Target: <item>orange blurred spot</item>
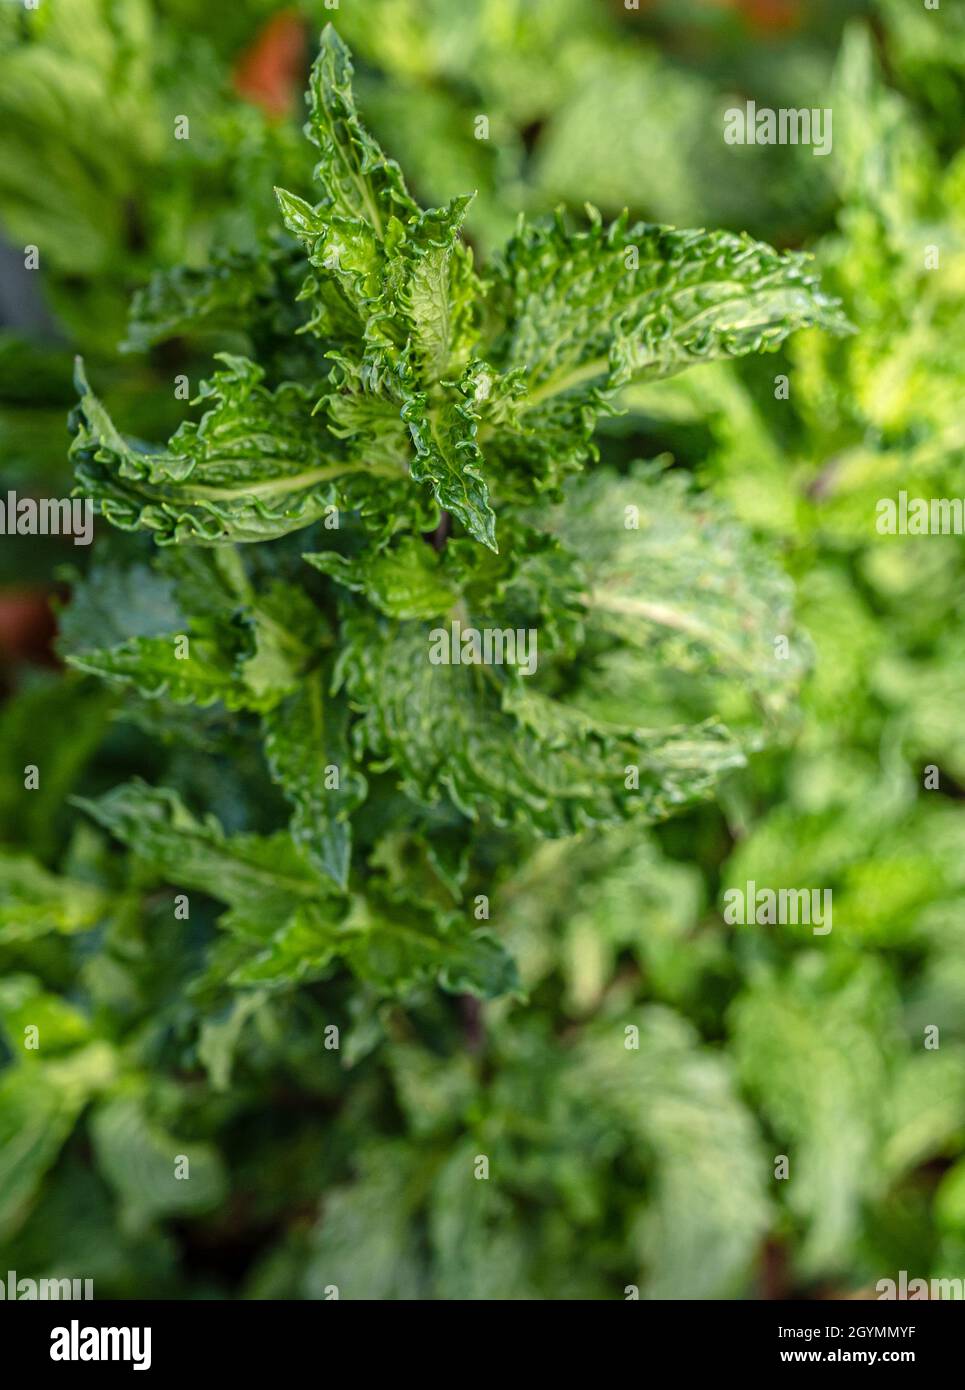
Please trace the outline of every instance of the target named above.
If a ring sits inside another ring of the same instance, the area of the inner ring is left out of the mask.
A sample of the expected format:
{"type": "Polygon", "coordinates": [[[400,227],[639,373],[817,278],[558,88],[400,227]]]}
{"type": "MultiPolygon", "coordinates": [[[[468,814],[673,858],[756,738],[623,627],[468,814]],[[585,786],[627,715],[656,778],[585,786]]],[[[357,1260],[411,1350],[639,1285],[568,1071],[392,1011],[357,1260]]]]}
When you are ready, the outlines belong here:
{"type": "Polygon", "coordinates": [[[273,17],[261,30],[253,42],[236,60],[233,77],[234,89],[247,100],[258,106],[270,117],[286,116],[292,108],[296,93],[302,85],[306,40],[305,27],[300,17],[292,11],[284,11],[273,17]]]}
{"type": "Polygon", "coordinates": [[[743,6],[752,24],[761,29],[778,30],[795,28],[801,19],[799,0],[744,0],[743,6]]]}
{"type": "Polygon", "coordinates": [[[797,27],[801,19],[801,9],[800,0],[709,0],[712,4],[741,12],[751,26],[763,30],[777,31],[797,27]]]}
{"type": "Polygon", "coordinates": [[[15,589],[0,591],[0,657],[6,662],[29,661],[44,664],[57,664],[51,649],[51,643],[56,631],[56,627],[47,592],[41,589],[15,589]]]}

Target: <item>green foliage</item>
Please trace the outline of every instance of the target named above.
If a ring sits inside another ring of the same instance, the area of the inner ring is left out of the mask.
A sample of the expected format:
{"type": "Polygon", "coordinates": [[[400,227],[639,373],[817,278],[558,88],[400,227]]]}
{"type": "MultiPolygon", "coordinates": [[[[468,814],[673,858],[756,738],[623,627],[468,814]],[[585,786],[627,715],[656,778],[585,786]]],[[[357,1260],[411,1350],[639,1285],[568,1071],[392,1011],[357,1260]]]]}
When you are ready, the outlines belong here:
{"type": "MultiPolygon", "coordinates": [[[[785,587],[743,534],[711,521],[684,489],[645,471],[570,490],[557,518],[519,510],[547,489],[559,493],[560,474],[593,460],[593,424],[623,381],[679,370],[696,360],[774,349],[796,327],[817,323],[841,331],[845,323],[797,258],[731,237],[616,225],[570,234],[561,219],[544,229],[522,227],[485,287],[458,232],[469,200],[422,213],[355,112],[348,52],[329,27],[311,75],[307,132],[322,154],[314,175],[323,196],[314,206],[280,191],[281,212],[312,267],[299,297],[316,305],[305,330],[327,343],[331,369],[314,390],[293,380],[266,387],[266,368],[229,354],[198,400],[215,403],[157,451],[124,439],[78,372],[80,399],[73,450],[80,488],[123,530],[148,530],[162,546],[197,542],[217,548],[203,572],[229,591],[234,609],[198,586],[180,602],[193,647],[180,651],[178,631],[136,635],[108,649],[73,652],[72,665],[155,698],[264,713],[266,763],[294,807],[293,839],[344,892],[352,882],[351,819],[368,789],[363,767],[391,774],[412,804],[450,816],[465,838],[473,822],[556,836],[635,815],[655,819],[709,791],[720,773],[743,762],[741,739],[713,720],[715,696],[699,688],[722,672],[755,688],[762,651],[741,651],[752,631],[765,650],[789,624],[785,587]],[[349,548],[310,552],[312,567],[329,577],[301,632],[290,631],[304,597],[295,568],[285,598],[289,641],[263,634],[279,592],[264,589],[229,543],[272,541],[323,519],[349,548]],[[549,646],[537,676],[535,668],[438,664],[431,659],[431,617],[491,628],[511,620],[549,646]],[[661,658],[661,626],[680,636],[667,666],[685,677],[704,722],[680,727],[665,706],[650,727],[631,708],[609,709],[594,691],[611,670],[625,687],[661,658]],[[529,541],[488,561],[473,540],[496,552],[497,517],[508,533],[523,525],[529,541]],[[441,521],[458,528],[437,555],[417,535],[441,521]],[[333,641],[337,660],[319,659],[333,641]]],[[[791,663],[780,684],[801,675],[791,663]]],[[[364,850],[354,874],[365,881],[364,850]]]]}
{"type": "MultiPolygon", "coordinates": [[[[70,551],[56,647],[68,671],[28,679],[0,713],[0,1250],[22,1272],[94,1276],[99,1296],[432,1298],[662,1298],[865,1292],[882,1276],[961,1272],[965,958],[962,910],[961,553],[957,538],[878,537],[873,503],[901,487],[954,496],[960,471],[962,162],[951,155],[961,109],[957,51],[887,0],[876,39],[815,4],[806,39],[749,43],[735,15],[659,5],[633,17],[578,3],[368,3],[338,13],[360,64],[327,29],[309,79],[307,140],[232,95],[231,69],[273,4],[256,0],[200,17],[191,0],[86,2],[75,30],[60,7],[3,19],[0,63],[11,158],[1,184],[9,233],[43,245],[46,296],[79,351],[71,455],[77,490],[103,517],[92,560],[70,551]],[[710,137],[737,88],[784,105],[822,104],[833,67],[834,154],[729,148],[710,137]],[[834,930],[726,924],[722,893],[746,883],[833,888],[834,930]],[[443,664],[429,658],[455,629],[535,634],[534,662],[443,664]],[[169,386],[176,372],[195,384],[188,418],[169,386]],[[168,138],[179,111],[191,112],[191,141],[168,138]],[[559,197],[603,207],[545,216],[559,197]]],[[[57,478],[70,355],[11,335],[0,425],[17,478],[57,478]]]]}

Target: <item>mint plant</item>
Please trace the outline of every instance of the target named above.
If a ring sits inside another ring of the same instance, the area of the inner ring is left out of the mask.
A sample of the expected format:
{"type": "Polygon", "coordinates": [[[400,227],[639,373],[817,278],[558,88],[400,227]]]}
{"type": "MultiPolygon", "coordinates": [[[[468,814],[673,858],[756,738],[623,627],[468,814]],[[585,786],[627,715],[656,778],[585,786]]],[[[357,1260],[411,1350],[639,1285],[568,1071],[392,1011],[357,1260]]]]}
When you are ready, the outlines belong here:
{"type": "Polygon", "coordinates": [[[601,467],[598,443],[625,387],[715,359],[772,351],[801,326],[845,332],[848,324],[799,254],[779,253],[744,236],[587,218],[521,224],[495,262],[480,271],[461,232],[471,196],[425,211],[358,118],[349,53],[329,26],[311,74],[307,135],[318,150],[316,203],[277,189],[282,226],[255,251],[221,256],[208,269],[161,273],[136,299],[129,342],[140,347],[205,328],[231,342],[195,401],[205,409],[158,448],[124,436],[78,368],[72,451],[78,490],[122,533],[79,585],[62,619],[62,648],[70,664],[123,690],[125,715],[193,761],[194,806],[173,789],[135,780],[80,803],[157,881],[216,897],[226,908],[194,989],[278,988],[329,977],[344,965],[375,994],[400,996],[422,981],[488,998],[516,988],[513,960],[498,935],[500,881],[544,839],[662,818],[712,792],[720,777],[782,731],[804,663],[805,641],[792,632],[790,584],[744,530],[665,459],[601,467]],[[509,635],[535,634],[532,667],[512,661],[509,635]],[[236,798],[210,795],[220,776],[240,791],[236,798]],[[433,660],[446,633],[451,660],[433,660]]]}

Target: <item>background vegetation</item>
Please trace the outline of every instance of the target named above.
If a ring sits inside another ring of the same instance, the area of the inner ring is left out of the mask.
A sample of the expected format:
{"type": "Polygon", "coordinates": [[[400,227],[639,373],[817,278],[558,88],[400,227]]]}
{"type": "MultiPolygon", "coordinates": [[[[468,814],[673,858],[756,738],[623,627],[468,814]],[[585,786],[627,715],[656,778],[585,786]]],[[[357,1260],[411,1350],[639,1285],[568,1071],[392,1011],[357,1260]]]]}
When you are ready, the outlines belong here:
{"type": "MultiPolygon", "coordinates": [[[[804,330],[776,357],[704,365],[681,377],[628,390],[602,450],[614,465],[668,451],[781,558],[813,649],[793,736],[727,778],[716,801],[649,831],[619,830],[551,843],[503,872],[495,929],[517,959],[525,993],[481,1004],[422,984],[393,1001],[340,975],[295,989],[225,994],[204,976],[218,908],[214,900],[175,921],[172,889],[72,805],[136,774],[174,789],[236,831],[271,822],[259,771],[187,743],[181,722],[59,665],[52,619],[87,560],[80,547],[6,536],[0,551],[3,705],[0,711],[0,1027],[0,1269],[94,1278],[98,1296],[319,1297],[334,1283],[343,1297],[616,1298],[632,1283],[648,1297],[868,1294],[879,1277],[965,1275],[965,781],[963,555],[960,537],[878,537],[872,519],[879,496],[962,496],[965,293],[965,28],[960,7],[779,0],[669,0],[630,10],[598,0],[380,0],[203,6],[192,0],[42,0],[36,12],[5,4],[0,15],[0,213],[6,242],[0,274],[0,438],[6,490],[65,495],[72,354],[79,349],[114,413],[145,439],[165,436],[185,414],[170,385],[177,371],[197,381],[212,348],[233,347],[229,328],[164,318],[146,285],[154,271],[252,250],[275,217],[272,184],[307,193],[312,162],[300,134],[301,94],[318,27],[332,17],[356,54],[361,109],[427,206],[478,188],[466,231],[481,256],[503,241],[519,211],[544,212],[562,200],[684,226],[726,227],[811,252],[858,332],[841,338],[804,330]],[[825,160],[804,148],[723,146],[722,110],[752,95],[761,106],[832,106],[835,148],[825,160]],[[725,926],[721,893],[746,882],[833,888],[833,933],[725,926]],[[636,1087],[614,1065],[611,1038],[630,1021],[642,1030],[636,1087]],[[192,1181],[171,1189],[170,1154],[190,1155],[192,1181]],[[476,1153],[491,1155],[493,1178],[466,1191],[476,1153]],[[40,1022],[44,1049],[24,1054],[23,1023],[40,1022]],[[25,764],[43,763],[42,789],[24,796],[25,764]],[[22,272],[24,244],[41,247],[40,276],[22,272]],[[174,116],[188,110],[191,141],[172,140],[174,116]],[[490,141],[473,138],[476,115],[490,117],[490,141]],[[789,376],[789,400],[774,399],[776,373],[789,376]],[[776,1154],[790,1158],[788,1180],[773,1179],[776,1154]],[[940,246],[940,270],[925,269],[927,245],[940,246]],[[326,1050],[325,1028],[336,1023],[343,1046],[326,1050]],[[926,1026],[939,1028],[940,1049],[924,1049],[926,1026]]],[[[87,587],[87,610],[68,607],[63,626],[137,621],[87,587]]]]}

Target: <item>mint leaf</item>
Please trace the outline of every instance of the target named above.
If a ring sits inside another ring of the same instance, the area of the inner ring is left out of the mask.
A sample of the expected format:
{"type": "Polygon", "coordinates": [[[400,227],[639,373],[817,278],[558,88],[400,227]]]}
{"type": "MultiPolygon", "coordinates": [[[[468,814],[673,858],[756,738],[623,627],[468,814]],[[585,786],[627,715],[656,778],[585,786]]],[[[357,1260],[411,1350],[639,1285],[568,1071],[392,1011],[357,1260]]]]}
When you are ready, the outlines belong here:
{"type": "Polygon", "coordinates": [[[452,512],[465,526],[471,535],[493,550],[497,549],[495,538],[495,515],[489,503],[489,493],[483,472],[483,458],[476,440],[478,419],[472,399],[462,395],[435,408],[429,405],[425,394],[413,394],[406,402],[402,415],[409,427],[415,447],[415,457],[410,466],[411,476],[417,481],[429,483],[434,497],[442,508],[452,512]]]}
{"type": "Polygon", "coordinates": [[[364,495],[381,469],[353,460],[319,420],[312,418],[309,391],[293,382],[270,391],[261,384],[264,372],[252,362],[220,354],[226,368],[202,384],[201,398],[215,402],[198,424],[185,423],[173,437],[167,451],[150,451],[124,439],[88,386],[81,366],[76,370],[81,402],[74,416],[75,437],[72,447],[79,493],[90,496],[103,516],[124,530],[147,529],[160,544],[249,542],[277,537],[307,525],[354,500],[364,505],[364,495]]]}
{"type": "Polygon", "coordinates": [[[546,835],[567,835],[595,824],[610,824],[637,814],[656,816],[708,793],[717,774],[744,761],[739,749],[724,729],[712,724],[689,730],[672,728],[662,732],[598,723],[558,701],[527,692],[516,679],[497,675],[493,668],[435,665],[429,663],[430,628],[417,624],[396,625],[359,618],[348,627],[339,669],[351,701],[363,712],[356,739],[371,756],[395,769],[404,791],[429,807],[446,797],[467,817],[490,817],[496,824],[525,826],[546,835]],[[631,791],[624,786],[629,766],[639,768],[640,784],[631,791]]]}
{"type": "Polygon", "coordinates": [[[110,832],[133,847],[146,862],[175,882],[210,893],[235,906],[262,898],[265,906],[300,902],[325,894],[324,884],[284,831],[268,838],[255,835],[226,836],[212,816],[200,822],[189,812],[175,792],[136,780],[117,787],[96,801],[77,797],[77,804],[110,832]]]}
{"type": "Polygon", "coordinates": [[[0,943],[28,940],[52,931],[68,934],[89,929],[97,924],[108,906],[108,896],[96,885],[54,875],[28,856],[7,854],[0,859],[0,943]]]}
{"type": "Polygon", "coordinates": [[[475,336],[474,307],[481,288],[473,272],[471,253],[459,235],[472,200],[468,195],[452,200],[447,208],[425,212],[408,228],[407,249],[412,268],[400,297],[413,334],[416,356],[422,380],[439,381],[463,366],[475,336]]]}
{"type": "Polygon", "coordinates": [[[307,554],[303,558],[317,570],[327,574],[353,592],[362,594],[383,613],[390,617],[405,618],[427,618],[443,614],[456,603],[458,589],[452,579],[448,578],[441,557],[420,539],[404,535],[395,546],[379,550],[367,549],[350,558],[331,550],[307,554]]]}
{"type": "Polygon", "coordinates": [[[343,889],[347,886],[351,851],[350,813],[364,800],[367,789],[365,778],[351,766],[347,735],[348,713],[344,703],[329,696],[325,670],[315,670],[300,682],[296,692],[265,717],[265,751],[273,775],[295,807],[290,829],[295,843],[303,847],[317,868],[328,875],[343,889]]]}
{"type": "Polygon", "coordinates": [[[171,1136],[145,1113],[144,1097],[134,1094],[115,1097],[96,1108],[91,1124],[91,1134],[99,1169],[120,1198],[127,1218],[138,1227],[166,1215],[182,1216],[216,1207],[226,1195],[227,1179],[220,1157],[210,1145],[193,1143],[171,1136]],[[187,1165],[188,1180],[178,1177],[171,1156],[178,1155],[187,1165]]]}
{"type": "Polygon", "coordinates": [[[529,392],[518,407],[515,429],[496,428],[486,448],[509,470],[518,454],[536,477],[555,480],[585,463],[597,419],[612,412],[613,392],[633,379],[665,376],[701,362],[776,349],[794,330],[815,325],[840,334],[849,327],[836,302],[823,294],[804,254],[778,252],[747,237],[722,232],[682,231],[620,219],[606,227],[593,209],[588,229],[572,231],[562,213],[554,221],[523,226],[497,261],[489,309],[494,335],[485,355],[503,372],[520,372],[529,392]]]}
{"type": "Polygon", "coordinates": [[[723,777],[789,729],[809,649],[792,624],[790,588],[770,559],[713,499],[694,492],[664,466],[627,462],[570,480],[597,457],[597,428],[627,384],[660,378],[697,364],[774,350],[799,328],[849,329],[802,255],[778,252],[750,237],[615,221],[521,221],[505,249],[481,275],[463,235],[471,193],[424,210],[358,114],[350,54],[329,25],[311,71],[307,135],[317,152],[313,190],[297,178],[274,191],[281,228],[213,256],[208,266],[158,275],[136,302],[129,346],[224,334],[248,354],[220,351],[188,418],[162,447],[123,436],[79,370],[72,450],[78,489],[120,530],[148,533],[163,549],[147,570],[140,549],[126,571],[91,571],[66,618],[63,648],[71,665],[142,698],[125,712],[168,748],[181,715],[186,748],[222,754],[252,805],[237,819],[228,792],[215,803],[242,834],[187,812],[184,799],[205,803],[207,772],[182,754],[166,791],[136,782],[83,805],[152,872],[207,892],[226,905],[200,994],[234,987],[275,989],[334,979],[342,965],[379,994],[415,989],[426,981],[485,995],[510,985],[507,958],[493,938],[468,927],[466,901],[485,899],[496,847],[662,818],[711,795],[723,777]],[[459,627],[480,637],[509,634],[531,644],[531,658],[437,665],[429,645],[459,627]],[[117,591],[143,585],[137,602],[117,591]]]}
{"type": "Polygon", "coordinates": [[[314,173],[323,190],[325,204],[333,215],[369,224],[381,241],[391,218],[415,213],[418,209],[408,194],[399,165],[387,158],[359,120],[352,90],[353,67],[348,50],[329,23],[322,32],[319,52],[312,69],[308,94],[310,117],[305,131],[321,153],[314,173]]]}

